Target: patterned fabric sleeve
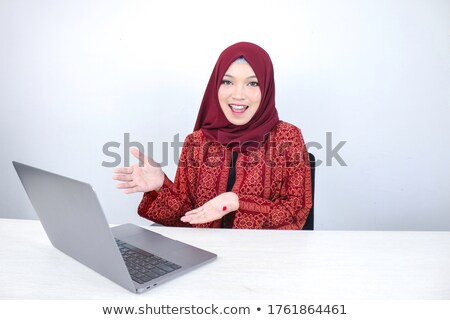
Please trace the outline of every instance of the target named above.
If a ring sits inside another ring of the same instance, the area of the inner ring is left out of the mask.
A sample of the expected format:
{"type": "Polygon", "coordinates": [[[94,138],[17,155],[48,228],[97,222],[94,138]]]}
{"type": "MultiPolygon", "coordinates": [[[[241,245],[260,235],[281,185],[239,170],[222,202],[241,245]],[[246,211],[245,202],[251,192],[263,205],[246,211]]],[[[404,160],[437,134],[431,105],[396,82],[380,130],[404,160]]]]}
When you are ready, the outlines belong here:
{"type": "Polygon", "coordinates": [[[163,185],[158,192],[154,191],[146,192],[143,197],[138,208],[138,214],[143,217],[160,224],[168,226],[176,226],[191,227],[191,225],[180,220],[184,213],[193,209],[193,202],[190,196],[193,193],[189,191],[196,182],[197,173],[196,166],[188,165],[190,159],[190,155],[194,149],[192,134],[185,139],[174,182],[165,176],[163,185]]]}
{"type": "Polygon", "coordinates": [[[292,135],[292,145],[285,150],[283,164],[277,163],[277,165],[283,165],[283,180],[280,192],[280,196],[275,199],[267,199],[253,195],[238,194],[240,207],[235,216],[233,228],[262,229],[301,229],[305,223],[310,210],[312,206],[312,193],[310,167],[308,154],[300,131],[297,127],[296,133],[292,135]]]}

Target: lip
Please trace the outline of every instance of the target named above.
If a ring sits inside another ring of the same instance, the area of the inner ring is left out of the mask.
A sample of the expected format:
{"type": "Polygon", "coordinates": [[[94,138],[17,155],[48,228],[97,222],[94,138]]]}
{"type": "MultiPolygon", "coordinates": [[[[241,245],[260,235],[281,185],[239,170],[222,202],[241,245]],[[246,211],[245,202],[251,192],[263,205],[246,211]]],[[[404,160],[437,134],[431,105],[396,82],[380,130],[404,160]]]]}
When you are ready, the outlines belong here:
{"type": "Polygon", "coordinates": [[[249,107],[248,105],[240,104],[230,104],[228,105],[231,111],[234,115],[242,115],[249,107]]]}

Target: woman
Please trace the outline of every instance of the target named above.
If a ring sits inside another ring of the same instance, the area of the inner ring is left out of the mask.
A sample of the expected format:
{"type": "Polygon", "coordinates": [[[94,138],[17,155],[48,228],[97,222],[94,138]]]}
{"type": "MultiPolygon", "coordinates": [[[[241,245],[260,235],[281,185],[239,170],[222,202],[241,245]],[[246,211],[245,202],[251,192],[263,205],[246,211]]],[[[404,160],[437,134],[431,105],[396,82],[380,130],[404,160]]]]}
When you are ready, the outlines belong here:
{"type": "Polygon", "coordinates": [[[174,182],[170,181],[152,159],[145,157],[135,149],[130,152],[140,160],[141,165],[116,169],[114,179],[122,182],[116,187],[125,189],[125,193],[144,192],[138,211],[139,215],[161,224],[171,226],[187,226],[219,228],[278,229],[302,229],[312,205],[311,181],[308,154],[300,131],[297,127],[279,120],[275,104],[275,90],[273,66],[269,55],[260,47],[252,43],[242,42],[233,45],[224,50],[217,61],[203,98],[193,133],[186,137],[174,182]]]}

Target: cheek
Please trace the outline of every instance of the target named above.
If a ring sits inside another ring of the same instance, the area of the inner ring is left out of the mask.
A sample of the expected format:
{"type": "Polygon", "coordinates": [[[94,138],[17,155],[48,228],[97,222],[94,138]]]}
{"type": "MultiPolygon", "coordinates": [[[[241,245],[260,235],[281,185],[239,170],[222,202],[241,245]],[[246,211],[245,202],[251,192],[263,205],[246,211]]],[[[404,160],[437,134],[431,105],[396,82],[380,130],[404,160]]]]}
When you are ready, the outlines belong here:
{"type": "Polygon", "coordinates": [[[226,90],[220,89],[219,87],[218,96],[219,104],[222,110],[225,114],[228,112],[228,108],[227,97],[226,90]]]}
{"type": "Polygon", "coordinates": [[[249,97],[250,98],[252,102],[258,106],[260,105],[261,99],[261,94],[260,90],[254,90],[249,97]]]}
{"type": "Polygon", "coordinates": [[[227,89],[222,86],[221,86],[218,91],[218,98],[221,103],[222,101],[227,99],[228,95],[229,95],[227,91],[228,91],[227,89]]]}

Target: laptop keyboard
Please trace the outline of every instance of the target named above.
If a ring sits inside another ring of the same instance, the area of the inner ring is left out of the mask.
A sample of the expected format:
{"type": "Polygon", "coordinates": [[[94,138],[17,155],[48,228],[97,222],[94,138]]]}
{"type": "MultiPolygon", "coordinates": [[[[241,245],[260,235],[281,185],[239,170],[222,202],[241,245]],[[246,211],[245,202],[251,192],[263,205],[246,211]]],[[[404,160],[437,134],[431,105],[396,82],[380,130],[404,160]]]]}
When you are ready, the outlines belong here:
{"type": "Polygon", "coordinates": [[[141,284],[160,277],[180,268],[181,266],[139,249],[121,240],[115,239],[124,260],[132,279],[137,283],[141,284]]]}

